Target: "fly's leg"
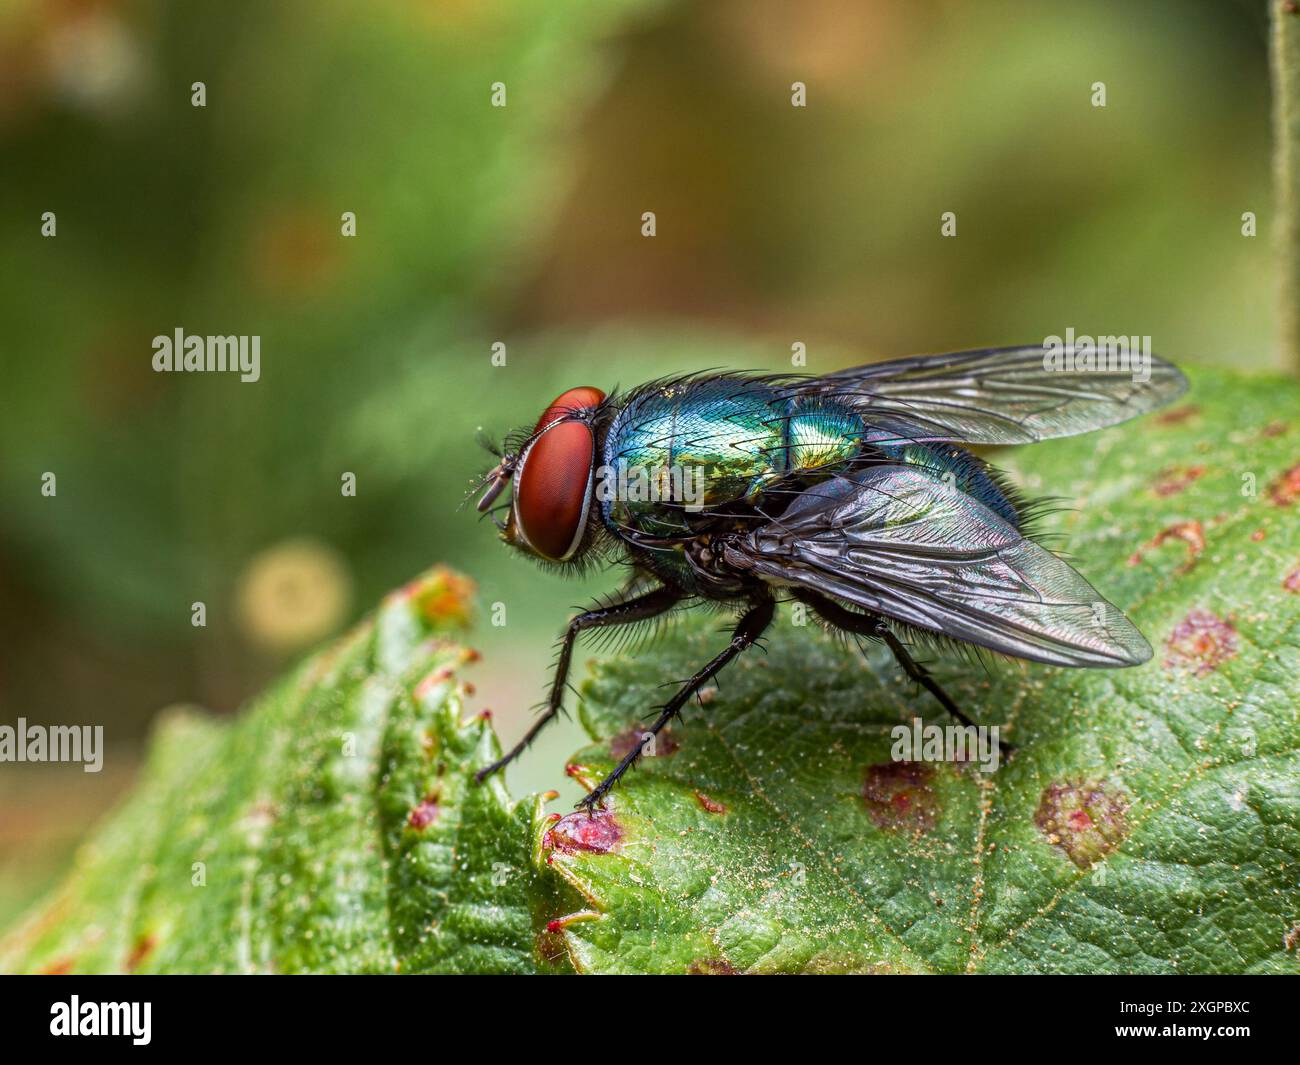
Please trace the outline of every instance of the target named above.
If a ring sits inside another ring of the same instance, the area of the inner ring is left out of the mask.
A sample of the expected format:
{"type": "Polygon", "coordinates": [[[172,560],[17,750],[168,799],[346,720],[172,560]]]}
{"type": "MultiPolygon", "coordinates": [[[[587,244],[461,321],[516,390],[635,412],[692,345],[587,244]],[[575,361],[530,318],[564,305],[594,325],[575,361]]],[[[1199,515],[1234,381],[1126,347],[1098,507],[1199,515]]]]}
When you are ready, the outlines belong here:
{"type": "MultiPolygon", "coordinates": [[[[765,593],[752,601],[749,608],[738,622],[729,645],[689,679],[681,689],[662,707],[659,716],[647,731],[655,737],[675,717],[694,694],[736,656],[754,644],[771,623],[775,613],[775,600],[765,593]]],[[[636,745],[618,764],[577,806],[592,812],[627,770],[637,761],[641,754],[641,745],[636,745]]]]}
{"type": "Polygon", "coordinates": [[[545,710],[516,745],[500,759],[476,773],[476,780],[480,782],[503,768],[525,751],[541,730],[558,715],[561,709],[574,645],[579,634],[589,629],[629,624],[655,617],[667,611],[683,598],[677,590],[666,587],[661,587],[627,600],[590,609],[574,617],[569,623],[564,633],[545,710]]]}
{"type": "Polygon", "coordinates": [[[943,689],[924,666],[914,660],[907,649],[883,620],[877,619],[878,628],[877,635],[884,640],[900,666],[911,679],[925,687],[950,714],[967,726],[976,727],[975,722],[959,709],[954,701],[943,689]]]}
{"type": "Polygon", "coordinates": [[[975,723],[962,711],[923,665],[915,661],[906,647],[891,630],[885,620],[878,615],[859,613],[843,606],[831,599],[814,592],[801,590],[795,595],[830,624],[853,633],[883,640],[906,675],[929,691],[945,710],[967,726],[976,727],[975,723]]]}

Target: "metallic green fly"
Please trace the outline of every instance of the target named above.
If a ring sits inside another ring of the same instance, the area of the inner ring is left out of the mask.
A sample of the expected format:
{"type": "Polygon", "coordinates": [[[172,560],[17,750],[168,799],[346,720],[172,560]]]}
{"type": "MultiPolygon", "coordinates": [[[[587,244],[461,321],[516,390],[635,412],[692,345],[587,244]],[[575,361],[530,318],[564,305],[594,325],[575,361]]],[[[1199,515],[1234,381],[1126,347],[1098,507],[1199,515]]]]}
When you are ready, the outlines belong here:
{"type": "MultiPolygon", "coordinates": [[[[561,709],[575,639],[586,630],[639,623],[706,600],[735,607],[739,614],[732,640],[663,705],[647,732],[657,735],[710,679],[761,636],[774,618],[778,601],[797,600],[833,629],[885,642],[904,671],[966,725],[971,721],[909,652],[901,636],[933,636],[1039,662],[1076,667],[1125,667],[1149,660],[1152,649],[1133,624],[1068,565],[1025,534],[1030,507],[986,463],[958,445],[1022,444],[1102,428],[1151,411],[1184,393],[1187,381],[1174,366],[1149,355],[1138,373],[1129,367],[1036,346],[914,357],[819,376],[704,374],[661,380],[609,397],[592,386],[570,389],[552,401],[534,427],[514,434],[481,484],[483,512],[509,487],[508,518],[496,521],[505,542],[554,567],[622,561],[632,572],[622,592],[571,619],[562,639],[545,710],[514,749],[479,774],[480,780],[514,760],[561,709]]],[[[641,753],[636,746],[579,805],[593,809],[641,753]]]]}

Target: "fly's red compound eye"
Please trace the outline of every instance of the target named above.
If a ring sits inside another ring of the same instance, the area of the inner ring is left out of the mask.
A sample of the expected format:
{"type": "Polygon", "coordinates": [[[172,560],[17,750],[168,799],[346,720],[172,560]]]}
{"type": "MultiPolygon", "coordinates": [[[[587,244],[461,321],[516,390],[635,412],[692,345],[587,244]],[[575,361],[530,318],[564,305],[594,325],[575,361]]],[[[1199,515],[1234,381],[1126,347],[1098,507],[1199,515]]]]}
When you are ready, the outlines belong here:
{"type": "Polygon", "coordinates": [[[539,419],[536,432],[540,433],[519,459],[514,490],[514,507],[517,529],[528,546],[538,554],[553,561],[564,561],[571,557],[581,543],[589,511],[594,463],[595,440],[591,428],[583,422],[567,418],[576,411],[594,407],[604,399],[604,393],[590,386],[567,390],[554,400],[539,419]]]}
{"type": "Polygon", "coordinates": [[[599,389],[588,386],[581,386],[565,391],[550,404],[539,419],[535,431],[539,431],[552,421],[580,410],[597,406],[605,399],[605,394],[599,389]]]}

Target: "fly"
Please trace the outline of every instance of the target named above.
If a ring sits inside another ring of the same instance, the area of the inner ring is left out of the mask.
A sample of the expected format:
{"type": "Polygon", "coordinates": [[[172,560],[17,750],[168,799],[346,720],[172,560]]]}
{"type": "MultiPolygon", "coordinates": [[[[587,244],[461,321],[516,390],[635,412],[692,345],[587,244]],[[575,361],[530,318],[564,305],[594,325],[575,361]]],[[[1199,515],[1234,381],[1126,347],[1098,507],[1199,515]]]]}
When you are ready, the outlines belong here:
{"type": "MultiPolygon", "coordinates": [[[[589,385],[565,391],[550,404],[532,429],[516,432],[481,486],[480,512],[510,489],[507,518],[498,522],[503,541],[556,569],[621,561],[631,576],[619,593],[572,618],[563,634],[546,704],[523,738],[503,757],[477,774],[480,781],[517,758],[561,710],[575,640],[590,629],[639,623],[706,600],[732,606],[739,615],[731,640],[663,705],[648,730],[656,736],[723,667],[758,641],[775,617],[778,601],[800,601],[829,627],[886,643],[904,672],[966,726],[973,723],[910,652],[902,636],[925,634],[1059,667],[1129,667],[1149,660],[1153,651],[1136,627],[1071,567],[1024,533],[1029,507],[990,466],[960,445],[1023,444],[1103,428],[1152,411],[1184,393],[1188,382],[1174,366],[1152,356],[1148,375],[1093,367],[1089,360],[1045,360],[1043,347],[1016,347],[907,358],[819,376],[703,374],[658,381],[613,396],[589,385]]],[[[593,810],[642,753],[636,745],[578,805],[593,810]]]]}

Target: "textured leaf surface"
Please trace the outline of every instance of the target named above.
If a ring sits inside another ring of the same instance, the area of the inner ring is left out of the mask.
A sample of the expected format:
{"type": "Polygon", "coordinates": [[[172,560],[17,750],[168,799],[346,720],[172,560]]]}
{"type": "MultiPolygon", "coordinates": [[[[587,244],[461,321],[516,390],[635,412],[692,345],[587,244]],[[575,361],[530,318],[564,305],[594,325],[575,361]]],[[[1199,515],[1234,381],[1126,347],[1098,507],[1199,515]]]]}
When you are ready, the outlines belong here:
{"type": "MultiPolygon", "coordinates": [[[[892,728],[921,714],[931,723],[949,723],[886,659],[784,620],[763,653],[747,653],[612,797],[601,816],[547,814],[542,796],[512,804],[499,781],[476,787],[471,774],[499,750],[486,720],[461,721],[459,667],[474,655],[449,637],[464,619],[468,591],[461,579],[437,569],[389,598],[371,621],[303,665],[230,726],[178,712],[161,728],[144,782],[96,835],[62,890],[0,944],[0,969],[27,971],[531,972],[576,969],[597,972],[1295,972],[1300,970],[1300,698],[1300,385],[1201,372],[1185,405],[1126,428],[1017,451],[1003,460],[1030,493],[1063,495],[1075,505],[1048,524],[1079,569],[1137,622],[1156,648],[1153,661],[1135,670],[1091,671],[931,658],[936,673],[976,720],[1004,726],[1018,753],[993,774],[970,762],[894,762],[892,728]]],[[[719,617],[686,618],[662,645],[602,663],[586,686],[582,716],[596,743],[574,757],[571,773],[592,783],[634,742],[646,711],[726,641],[719,617]]]]}
{"type": "MultiPolygon", "coordinates": [[[[1089,672],[999,661],[988,668],[922,654],[973,718],[1005,729],[1020,750],[994,774],[970,764],[892,762],[890,729],[919,715],[935,725],[949,723],[928,696],[915,692],[885,655],[844,649],[812,627],[782,623],[763,653],[748,653],[614,796],[595,826],[581,814],[533,827],[552,870],[586,898],[562,934],[581,971],[734,972],[836,971],[905,972],[1296,972],[1300,898],[1300,389],[1294,383],[1200,372],[1181,407],[1104,433],[1026,448],[999,458],[1030,493],[1064,496],[1074,508],[1047,521],[1052,543],[1135,621],[1155,646],[1154,660],[1134,670],[1089,672]]],[[[592,782],[613,766],[612,749],[635,741],[634,725],[665,695],[659,685],[688,675],[726,642],[719,621],[705,617],[653,651],[607,662],[587,685],[584,718],[597,744],[575,755],[573,773],[592,782]]]]}
{"type": "Polygon", "coordinates": [[[474,655],[442,636],[463,624],[469,590],[463,579],[436,569],[386,600],[374,619],[303,665],[231,726],[217,724],[194,713],[173,714],[160,728],[145,779],[132,799],[102,830],[56,898],[0,945],[0,969],[7,971],[103,972],[526,972],[534,970],[533,900],[548,898],[547,885],[538,885],[526,834],[538,800],[511,805],[500,783],[476,787],[471,773],[499,752],[487,720],[460,721],[462,687],[455,671],[474,655]]]}

